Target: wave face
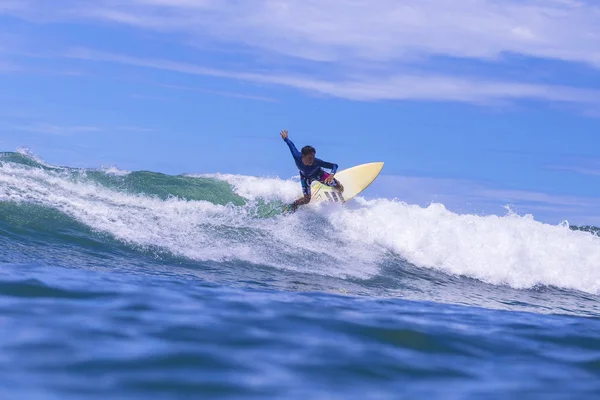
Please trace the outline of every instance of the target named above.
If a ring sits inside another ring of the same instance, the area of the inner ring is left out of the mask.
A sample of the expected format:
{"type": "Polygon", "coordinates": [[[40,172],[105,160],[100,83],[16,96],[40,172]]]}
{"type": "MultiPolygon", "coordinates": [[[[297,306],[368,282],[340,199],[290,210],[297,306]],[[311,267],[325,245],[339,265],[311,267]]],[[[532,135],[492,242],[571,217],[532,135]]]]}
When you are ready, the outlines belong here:
{"type": "Polygon", "coordinates": [[[366,200],[360,197],[343,207],[335,205],[311,205],[292,215],[284,216],[271,212],[299,195],[298,181],[222,174],[172,176],[146,171],[123,171],[116,168],[85,169],[51,166],[25,152],[0,154],[0,261],[14,263],[35,261],[39,263],[109,268],[142,267],[162,272],[179,268],[212,280],[226,280],[287,289],[323,290],[379,297],[400,296],[411,298],[504,308],[537,307],[553,310],[584,296],[596,297],[600,291],[600,239],[592,228],[573,229],[565,225],[553,226],[510,213],[503,217],[454,214],[438,203],[425,208],[387,199],[366,200]],[[544,302],[537,297],[541,290],[557,294],[544,302]]]}

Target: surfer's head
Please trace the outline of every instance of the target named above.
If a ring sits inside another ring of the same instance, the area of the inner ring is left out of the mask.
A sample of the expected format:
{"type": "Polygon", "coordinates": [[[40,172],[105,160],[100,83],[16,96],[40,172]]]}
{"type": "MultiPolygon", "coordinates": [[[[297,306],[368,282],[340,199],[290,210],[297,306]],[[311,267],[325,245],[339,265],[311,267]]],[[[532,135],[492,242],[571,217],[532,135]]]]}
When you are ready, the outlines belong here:
{"type": "Polygon", "coordinates": [[[313,164],[315,157],[316,151],[313,146],[307,145],[302,148],[301,152],[302,156],[302,160],[305,165],[309,165],[309,166],[313,164]]]}

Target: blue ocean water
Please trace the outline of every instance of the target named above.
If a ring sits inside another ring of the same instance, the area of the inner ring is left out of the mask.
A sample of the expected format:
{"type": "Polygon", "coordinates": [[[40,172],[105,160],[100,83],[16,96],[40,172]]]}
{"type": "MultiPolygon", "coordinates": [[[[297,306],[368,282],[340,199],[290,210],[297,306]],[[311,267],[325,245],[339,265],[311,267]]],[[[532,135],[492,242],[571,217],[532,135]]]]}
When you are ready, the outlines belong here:
{"type": "Polygon", "coordinates": [[[217,174],[171,176],[145,171],[132,172],[115,169],[80,169],[52,166],[26,153],[0,154],[0,399],[157,398],[265,399],[530,398],[597,398],[600,394],[600,240],[595,229],[543,224],[530,217],[510,214],[503,217],[453,214],[438,203],[425,208],[385,199],[371,200],[357,199],[343,208],[335,205],[309,206],[288,217],[271,212],[298,194],[297,181],[217,174]]]}

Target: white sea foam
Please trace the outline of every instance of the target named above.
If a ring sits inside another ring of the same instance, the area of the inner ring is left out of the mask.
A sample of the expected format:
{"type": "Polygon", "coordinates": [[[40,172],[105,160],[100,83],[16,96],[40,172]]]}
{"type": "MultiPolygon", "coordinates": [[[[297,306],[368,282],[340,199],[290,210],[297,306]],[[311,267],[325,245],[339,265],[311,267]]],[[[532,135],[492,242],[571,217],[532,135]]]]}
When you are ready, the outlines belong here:
{"type": "Polygon", "coordinates": [[[285,180],[278,178],[267,178],[217,173],[217,174],[190,175],[193,176],[214,178],[228,182],[234,189],[237,194],[249,200],[255,200],[259,198],[266,200],[274,200],[279,199],[285,201],[292,201],[302,195],[300,183],[299,179],[289,179],[285,180]]]}
{"type": "Polygon", "coordinates": [[[33,153],[29,148],[24,147],[20,147],[16,149],[16,152],[38,163],[39,164],[49,168],[53,168],[57,169],[62,168],[57,166],[46,163],[45,161],[33,153]]]}
{"type": "Polygon", "coordinates": [[[101,167],[100,170],[101,171],[108,175],[119,176],[125,176],[131,173],[131,171],[120,169],[118,167],[114,166],[110,166],[106,167],[101,167]]]}
{"type": "MultiPolygon", "coordinates": [[[[330,225],[344,241],[380,252],[384,250],[390,251],[421,267],[437,269],[449,273],[472,277],[495,285],[504,284],[516,288],[529,288],[538,285],[548,285],[579,290],[597,294],[600,290],[600,238],[588,233],[569,229],[568,224],[550,225],[537,221],[531,216],[519,216],[509,210],[506,216],[485,216],[456,214],[448,210],[441,204],[432,204],[426,208],[393,200],[381,199],[368,201],[359,197],[345,208],[333,207],[324,210],[316,206],[315,211],[326,216],[330,225]]],[[[254,196],[268,195],[263,187],[257,188],[252,194],[253,185],[247,184],[252,178],[237,176],[226,180],[237,182],[237,186],[254,196]]]]}

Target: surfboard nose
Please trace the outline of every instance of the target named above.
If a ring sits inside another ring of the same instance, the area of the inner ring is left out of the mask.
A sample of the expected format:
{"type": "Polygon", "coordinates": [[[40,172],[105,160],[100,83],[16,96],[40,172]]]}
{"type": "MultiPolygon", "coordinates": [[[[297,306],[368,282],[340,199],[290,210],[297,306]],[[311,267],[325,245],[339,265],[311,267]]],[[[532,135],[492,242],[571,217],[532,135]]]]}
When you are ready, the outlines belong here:
{"type": "Polygon", "coordinates": [[[376,167],[380,169],[381,170],[383,168],[384,164],[384,162],[372,162],[370,163],[363,164],[361,165],[376,167]]]}

